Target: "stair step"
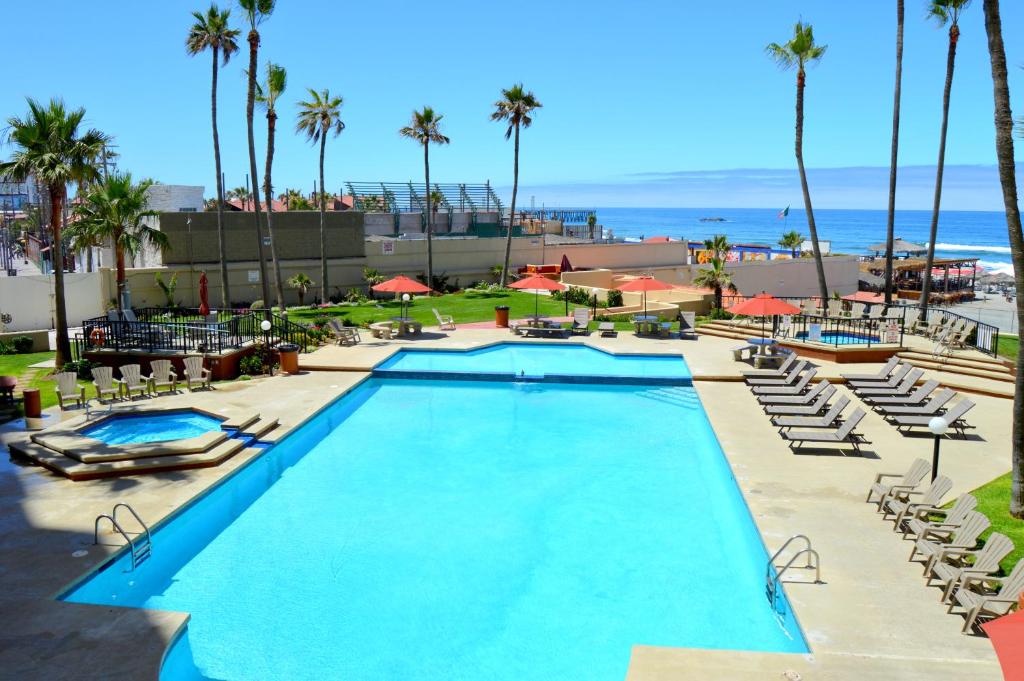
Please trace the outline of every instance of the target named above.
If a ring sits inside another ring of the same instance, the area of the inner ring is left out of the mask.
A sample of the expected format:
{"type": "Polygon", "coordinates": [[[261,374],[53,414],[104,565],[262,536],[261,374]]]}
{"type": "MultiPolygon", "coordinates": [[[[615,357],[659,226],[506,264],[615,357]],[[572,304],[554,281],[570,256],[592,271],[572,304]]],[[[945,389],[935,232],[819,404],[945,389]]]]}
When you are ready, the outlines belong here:
{"type": "Polygon", "coordinates": [[[220,427],[223,429],[236,429],[241,431],[256,422],[261,416],[257,413],[249,413],[232,417],[222,422],[220,427]]]}
{"type": "Polygon", "coordinates": [[[949,357],[937,357],[929,353],[917,351],[905,351],[897,355],[908,360],[918,359],[924,361],[942,364],[951,367],[959,367],[1000,373],[1011,374],[1011,369],[1002,362],[994,359],[966,358],[957,356],[949,357]]]}
{"type": "Polygon", "coordinates": [[[274,429],[280,424],[278,418],[261,418],[252,424],[248,425],[239,432],[244,435],[252,438],[259,439],[274,429]]]}
{"type": "Polygon", "coordinates": [[[905,359],[908,363],[916,367],[952,374],[975,377],[994,381],[1002,383],[1014,383],[1014,377],[1010,374],[1005,374],[953,366],[932,361],[926,361],[914,358],[912,359],[905,359]]]}

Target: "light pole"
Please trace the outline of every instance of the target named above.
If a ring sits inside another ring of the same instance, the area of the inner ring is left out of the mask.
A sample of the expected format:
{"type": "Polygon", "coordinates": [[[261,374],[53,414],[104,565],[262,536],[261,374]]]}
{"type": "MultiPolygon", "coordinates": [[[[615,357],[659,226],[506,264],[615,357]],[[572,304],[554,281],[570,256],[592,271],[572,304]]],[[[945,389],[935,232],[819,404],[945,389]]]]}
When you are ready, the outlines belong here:
{"type": "Polygon", "coordinates": [[[270,358],[269,335],[272,325],[270,321],[265,319],[260,322],[260,327],[264,335],[264,346],[262,352],[262,360],[265,373],[270,373],[270,358]]]}
{"type": "Polygon", "coordinates": [[[940,450],[940,443],[941,439],[948,429],[949,425],[947,421],[939,415],[931,419],[928,424],[928,428],[934,436],[933,456],[931,474],[931,480],[934,481],[938,473],[940,450]]]}
{"type": "Polygon", "coordinates": [[[404,319],[407,315],[407,308],[408,304],[411,299],[410,293],[403,293],[401,297],[402,303],[403,303],[402,308],[402,316],[404,319]]]}

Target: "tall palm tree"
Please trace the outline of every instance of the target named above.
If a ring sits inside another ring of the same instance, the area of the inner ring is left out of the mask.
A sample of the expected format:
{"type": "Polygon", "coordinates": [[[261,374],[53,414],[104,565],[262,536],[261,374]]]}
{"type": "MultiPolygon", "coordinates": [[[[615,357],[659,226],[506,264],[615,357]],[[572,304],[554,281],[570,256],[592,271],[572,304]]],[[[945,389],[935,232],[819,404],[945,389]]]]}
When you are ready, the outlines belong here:
{"type": "Polygon", "coordinates": [[[147,180],[134,184],[130,173],[113,173],[100,183],[91,185],[82,200],[74,208],[75,222],[70,225],[66,232],[73,235],[81,234],[102,240],[110,240],[115,250],[118,310],[127,306],[126,255],[134,256],[147,244],[164,249],[168,247],[167,234],[146,224],[145,218],[157,216],[157,212],[148,208],[147,190],[153,183],[147,180]]]}
{"type": "Polygon", "coordinates": [[[242,209],[244,210],[248,207],[248,203],[251,198],[251,193],[247,187],[241,186],[227,191],[227,198],[230,200],[239,200],[242,204],[242,209]]]}
{"type": "Polygon", "coordinates": [[[532,91],[525,91],[522,83],[517,83],[510,88],[502,90],[502,98],[494,103],[495,110],[491,115],[492,121],[508,121],[508,126],[505,133],[506,141],[514,134],[514,155],[513,186],[510,209],[509,227],[506,240],[504,260],[500,283],[503,288],[506,284],[509,268],[515,211],[518,187],[519,167],[520,129],[529,127],[532,123],[532,113],[537,109],[542,108],[542,104],[536,99],[532,91]]]}
{"type": "MultiPolygon", "coordinates": [[[[1018,291],[1024,291],[1024,235],[1019,207],[1015,171],[1013,133],[1005,51],[1002,35],[999,0],[984,0],[983,5],[994,89],[996,144],[1000,180],[1002,187],[1015,282],[1018,291]]],[[[1017,518],[1024,518],[1024,335],[1019,335],[1011,441],[1012,463],[1012,476],[1010,514],[1017,518]]],[[[1024,302],[1019,295],[1016,300],[1018,327],[1024,322],[1024,302]]]]}
{"type": "Polygon", "coordinates": [[[247,100],[246,109],[248,149],[253,190],[254,226],[257,247],[256,254],[260,275],[262,293],[264,306],[268,309],[266,316],[269,320],[270,292],[266,272],[260,216],[259,188],[254,136],[254,112],[257,84],[258,50],[260,43],[260,35],[257,27],[272,14],[276,0],[239,0],[239,4],[245,15],[250,28],[247,37],[249,48],[249,63],[247,73],[247,100]]]}
{"type": "Polygon", "coordinates": [[[937,21],[940,27],[949,24],[949,37],[946,74],[943,96],[943,109],[933,206],[929,240],[920,303],[922,317],[926,318],[928,309],[932,280],[932,271],[940,210],[949,109],[952,82],[955,64],[956,48],[960,34],[959,23],[960,14],[969,6],[971,0],[930,0],[928,7],[929,16],[937,21]]]}
{"type": "Polygon", "coordinates": [[[319,143],[319,203],[320,219],[321,280],[321,302],[327,302],[328,296],[327,248],[326,239],[326,208],[324,171],[325,151],[328,134],[332,132],[336,138],[345,128],[345,123],[341,120],[340,111],[343,101],[342,96],[332,96],[327,88],[319,92],[308,88],[310,97],[308,101],[299,102],[296,129],[297,133],[303,134],[314,144],[319,143]]]}
{"type": "Polygon", "coordinates": [[[217,99],[219,64],[220,59],[227,66],[231,56],[239,51],[237,39],[241,32],[229,27],[230,10],[220,10],[216,4],[211,4],[205,15],[199,11],[192,12],[195,22],[190,29],[186,42],[186,49],[189,55],[194,56],[209,49],[212,54],[211,108],[213,143],[215,166],[217,199],[216,203],[217,219],[218,243],[220,253],[221,289],[222,307],[228,308],[230,302],[229,281],[226,254],[225,231],[223,221],[224,190],[222,174],[217,117],[217,99]]]}
{"type": "Polygon", "coordinates": [[[404,127],[399,130],[400,135],[414,140],[423,146],[425,175],[426,221],[427,259],[426,277],[427,285],[433,288],[432,245],[433,217],[431,207],[430,177],[429,170],[429,146],[431,142],[438,144],[450,144],[450,139],[441,133],[440,123],[444,116],[435,112],[431,107],[425,105],[421,111],[413,111],[410,125],[404,127]]]}
{"type": "Polygon", "coordinates": [[[898,158],[901,92],[904,19],[904,0],[896,0],[897,20],[896,51],[896,65],[894,93],[889,194],[886,239],[884,303],[889,306],[892,301],[893,257],[895,206],[898,158]]]}
{"type": "Polygon", "coordinates": [[[30,98],[28,102],[29,112],[24,118],[8,118],[9,136],[8,141],[13,148],[11,161],[0,162],[0,177],[16,182],[26,182],[31,176],[45,186],[50,202],[49,219],[52,242],[51,251],[54,279],[56,342],[56,366],[59,370],[71,358],[70,341],[68,335],[64,283],[62,219],[68,184],[94,181],[99,178],[99,172],[92,160],[99,156],[110,137],[95,129],[81,130],[85,109],[68,110],[62,100],[54,99],[45,105],[30,98]]]}
{"type": "Polygon", "coordinates": [[[806,80],[806,65],[818,62],[825,54],[828,46],[815,44],[812,25],[797,21],[794,27],[794,37],[784,44],[771,43],[765,48],[768,55],[782,68],[787,70],[795,67],[797,71],[797,80],[795,142],[795,152],[801,184],[813,253],[815,261],[821,299],[828,300],[828,292],[823,263],[803,159],[804,92],[806,80]]]}
{"type": "Polygon", "coordinates": [[[283,315],[287,314],[284,299],[279,258],[278,260],[272,220],[273,209],[272,168],[275,150],[276,119],[276,103],[286,88],[287,80],[286,70],[279,65],[267,62],[266,82],[257,88],[257,100],[266,111],[267,127],[267,144],[264,180],[264,194],[266,205],[266,214],[267,230],[270,240],[270,249],[273,271],[275,292],[279,309],[283,315]]]}

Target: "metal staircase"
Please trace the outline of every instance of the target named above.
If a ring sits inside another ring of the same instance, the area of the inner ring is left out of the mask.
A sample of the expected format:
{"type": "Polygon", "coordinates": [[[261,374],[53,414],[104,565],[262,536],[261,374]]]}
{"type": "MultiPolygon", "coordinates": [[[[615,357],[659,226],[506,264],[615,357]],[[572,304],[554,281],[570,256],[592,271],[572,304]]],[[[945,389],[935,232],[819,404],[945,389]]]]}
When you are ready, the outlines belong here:
{"type": "Polygon", "coordinates": [[[99,544],[98,534],[101,521],[105,519],[111,523],[113,529],[125,539],[130,549],[132,561],[132,570],[134,570],[146,560],[151,557],[151,535],[148,526],[130,505],[122,502],[115,504],[110,514],[101,514],[96,517],[94,525],[94,544],[99,544]],[[127,509],[141,528],[141,532],[136,532],[134,537],[128,533],[117,519],[118,509],[127,509]]]}
{"type": "Polygon", "coordinates": [[[805,535],[799,534],[791,537],[771,556],[766,565],[766,596],[774,611],[780,615],[785,614],[785,600],[780,597],[782,580],[787,571],[801,558],[805,559],[806,564],[797,568],[815,571],[814,584],[821,583],[820,574],[820,556],[812,547],[810,539],[805,535]],[[781,568],[776,565],[776,561],[794,541],[802,541],[804,547],[791,555],[781,568]]]}

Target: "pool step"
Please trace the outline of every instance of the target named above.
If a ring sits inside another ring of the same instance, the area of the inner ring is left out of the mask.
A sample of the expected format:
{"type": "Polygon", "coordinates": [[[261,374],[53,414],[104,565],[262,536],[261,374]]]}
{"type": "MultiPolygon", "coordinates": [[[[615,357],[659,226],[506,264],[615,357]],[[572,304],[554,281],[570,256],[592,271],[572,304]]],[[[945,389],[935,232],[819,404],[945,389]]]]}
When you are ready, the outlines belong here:
{"type": "Polygon", "coordinates": [[[971,369],[1011,375],[1013,374],[1013,368],[1004,362],[994,358],[966,357],[955,354],[951,356],[936,356],[928,352],[914,351],[907,351],[897,354],[901,357],[909,361],[916,359],[941,364],[952,369],[959,368],[971,369]]]}
{"type": "Polygon", "coordinates": [[[246,426],[239,431],[241,435],[256,439],[261,439],[271,431],[278,427],[280,421],[276,418],[259,418],[254,422],[246,426]]]}
{"type": "Polygon", "coordinates": [[[898,353],[906,362],[920,368],[938,371],[946,373],[985,379],[1001,383],[1013,384],[1015,379],[1013,374],[1007,371],[1001,371],[989,369],[980,369],[958,363],[943,362],[943,358],[938,358],[929,354],[919,353],[898,353]]]}

